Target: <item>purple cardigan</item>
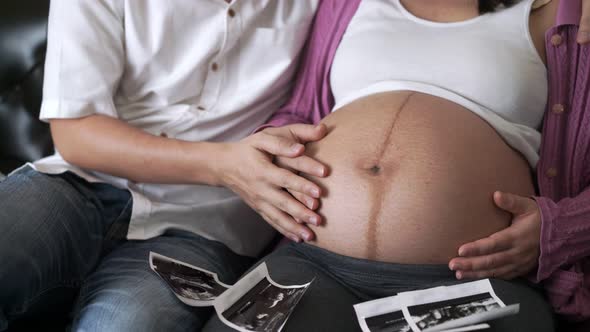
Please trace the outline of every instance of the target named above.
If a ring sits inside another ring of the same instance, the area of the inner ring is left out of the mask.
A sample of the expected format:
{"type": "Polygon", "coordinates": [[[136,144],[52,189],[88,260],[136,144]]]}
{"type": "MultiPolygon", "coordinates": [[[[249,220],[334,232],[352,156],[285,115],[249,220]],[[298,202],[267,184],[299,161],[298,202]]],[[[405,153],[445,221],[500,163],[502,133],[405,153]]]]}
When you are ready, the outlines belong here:
{"type": "MultiPolygon", "coordinates": [[[[547,31],[546,37],[550,87],[542,137],[541,156],[537,170],[540,193],[536,200],[542,214],[541,251],[535,281],[543,284],[555,311],[572,320],[590,319],[590,45],[580,46],[575,41],[581,10],[581,0],[561,1],[556,26],[547,31]]],[[[358,8],[361,0],[322,0],[318,11],[292,96],[285,106],[272,116],[265,126],[281,126],[293,123],[304,123],[315,124],[328,114],[334,105],[329,79],[330,69],[336,50],[349,23],[358,8]]]]}

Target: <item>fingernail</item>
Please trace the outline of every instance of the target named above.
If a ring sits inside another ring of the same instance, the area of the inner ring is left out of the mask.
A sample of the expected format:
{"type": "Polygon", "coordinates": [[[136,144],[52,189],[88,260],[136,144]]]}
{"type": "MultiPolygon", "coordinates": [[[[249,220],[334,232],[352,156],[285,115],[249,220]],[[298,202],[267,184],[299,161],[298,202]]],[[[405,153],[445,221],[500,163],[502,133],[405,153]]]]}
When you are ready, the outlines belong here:
{"type": "Polygon", "coordinates": [[[579,43],[583,43],[590,42],[590,32],[588,31],[579,31],[578,34],[577,42],[579,43]]]}
{"type": "Polygon", "coordinates": [[[453,263],[454,264],[449,264],[449,269],[452,271],[456,270],[455,269],[455,264],[453,263]]]}
{"type": "Polygon", "coordinates": [[[292,145],[291,150],[294,152],[299,152],[303,147],[303,145],[298,143],[299,144],[296,144],[292,145]]]}
{"type": "Polygon", "coordinates": [[[315,201],[311,199],[307,199],[306,202],[307,207],[311,210],[314,210],[315,206],[315,201]]]}
{"type": "Polygon", "coordinates": [[[320,225],[319,224],[319,220],[317,216],[312,216],[308,218],[309,222],[316,226],[320,225]]]}
{"type": "Polygon", "coordinates": [[[456,272],[456,279],[460,280],[463,279],[463,276],[461,272],[456,272]]]}
{"type": "Polygon", "coordinates": [[[305,241],[310,241],[312,237],[311,234],[310,234],[306,232],[301,232],[301,237],[305,239],[305,241]]]}
{"type": "Polygon", "coordinates": [[[316,188],[312,188],[314,189],[311,189],[311,195],[316,198],[319,198],[320,196],[320,190],[316,188]]]}
{"type": "Polygon", "coordinates": [[[316,171],[316,174],[319,176],[324,176],[326,171],[325,168],[321,167],[322,168],[318,168],[316,171]]]}
{"type": "Polygon", "coordinates": [[[300,241],[300,238],[294,235],[289,235],[288,237],[293,241],[297,243],[301,242],[300,241]]]}

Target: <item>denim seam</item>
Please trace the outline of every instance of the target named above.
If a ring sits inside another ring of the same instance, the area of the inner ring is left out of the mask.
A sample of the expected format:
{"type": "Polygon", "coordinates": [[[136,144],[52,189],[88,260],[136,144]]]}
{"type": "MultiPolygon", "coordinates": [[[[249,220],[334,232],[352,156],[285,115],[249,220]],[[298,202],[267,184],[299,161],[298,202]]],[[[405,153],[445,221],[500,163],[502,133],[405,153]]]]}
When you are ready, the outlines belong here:
{"type": "MultiPolygon", "coordinates": [[[[112,239],[113,232],[118,229],[116,226],[126,212],[128,208],[132,203],[133,200],[131,196],[131,198],[129,198],[123,209],[122,209],[120,213],[111,224],[105,235],[105,239],[112,239]]],[[[126,238],[126,234],[125,233],[124,238],[126,238]]]]}
{"type": "Polygon", "coordinates": [[[117,217],[113,223],[113,224],[116,223],[120,220],[127,210],[127,209],[132,203],[133,199],[130,197],[125,205],[125,206],[117,217]]]}

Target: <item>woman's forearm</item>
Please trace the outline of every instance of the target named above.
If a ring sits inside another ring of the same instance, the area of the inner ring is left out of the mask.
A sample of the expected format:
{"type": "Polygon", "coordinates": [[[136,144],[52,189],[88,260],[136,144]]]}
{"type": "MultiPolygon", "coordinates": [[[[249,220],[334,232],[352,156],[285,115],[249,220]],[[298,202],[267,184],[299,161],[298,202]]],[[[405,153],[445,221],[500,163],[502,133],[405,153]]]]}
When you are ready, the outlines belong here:
{"type": "Polygon", "coordinates": [[[582,259],[589,259],[590,255],[590,188],[587,188],[577,196],[573,198],[566,198],[556,203],[551,199],[544,197],[537,197],[536,200],[539,206],[542,217],[541,239],[540,243],[541,251],[537,276],[538,280],[543,280],[547,278],[555,271],[562,266],[573,264],[582,259]]]}
{"type": "Polygon", "coordinates": [[[585,280],[583,272],[577,272],[584,270],[584,264],[579,262],[566,269],[562,268],[557,270],[547,279],[542,282],[547,296],[553,307],[556,313],[570,321],[584,321],[590,319],[590,290],[589,286],[585,280]]]}
{"type": "Polygon", "coordinates": [[[51,120],[51,129],[56,148],[65,160],[79,167],[128,179],[135,182],[178,184],[197,184],[218,185],[217,170],[217,159],[224,148],[221,143],[189,142],[152,135],[144,131],[129,125],[117,119],[99,115],[93,115],[84,118],[51,120]]]}

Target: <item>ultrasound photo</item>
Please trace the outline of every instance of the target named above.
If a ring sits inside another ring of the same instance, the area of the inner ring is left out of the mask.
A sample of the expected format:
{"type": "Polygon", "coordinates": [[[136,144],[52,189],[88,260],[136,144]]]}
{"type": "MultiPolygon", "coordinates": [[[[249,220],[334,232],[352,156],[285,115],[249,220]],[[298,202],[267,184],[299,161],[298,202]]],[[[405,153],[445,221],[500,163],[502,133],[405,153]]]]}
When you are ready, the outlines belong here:
{"type": "Polygon", "coordinates": [[[412,330],[410,326],[407,322],[404,316],[402,311],[397,311],[389,313],[372,317],[365,318],[365,321],[368,327],[371,332],[411,332],[412,330]]]}
{"type": "Polygon", "coordinates": [[[285,286],[278,284],[271,279],[264,262],[239,280],[236,284],[215,301],[215,310],[223,323],[239,331],[247,332],[251,331],[260,332],[280,332],[308,288],[310,284],[285,286]]]}
{"type": "Polygon", "coordinates": [[[484,293],[443,301],[428,303],[419,305],[409,306],[408,310],[415,324],[422,330],[437,326],[446,322],[462,318],[476,314],[483,313],[500,308],[500,304],[496,300],[490,293],[484,293]]]}
{"type": "Polygon", "coordinates": [[[462,332],[480,330],[490,328],[489,321],[519,313],[519,303],[506,306],[495,293],[489,279],[475,281],[448,286],[441,286],[398,293],[397,295],[365,302],[354,305],[359,324],[363,332],[396,332],[400,331],[409,332],[437,332],[441,331],[452,332],[462,332]]]}
{"type": "Polygon", "coordinates": [[[254,288],[222,314],[229,321],[239,326],[251,331],[270,332],[278,331],[290,314],[305,292],[305,288],[282,288],[272,285],[266,278],[257,284],[254,288]]]}
{"type": "Polygon", "coordinates": [[[155,253],[150,253],[150,265],[153,271],[157,273],[169,286],[178,298],[183,302],[192,306],[211,306],[213,301],[230,287],[224,284],[219,281],[216,274],[200,268],[195,267],[155,253]]]}

